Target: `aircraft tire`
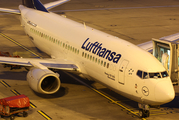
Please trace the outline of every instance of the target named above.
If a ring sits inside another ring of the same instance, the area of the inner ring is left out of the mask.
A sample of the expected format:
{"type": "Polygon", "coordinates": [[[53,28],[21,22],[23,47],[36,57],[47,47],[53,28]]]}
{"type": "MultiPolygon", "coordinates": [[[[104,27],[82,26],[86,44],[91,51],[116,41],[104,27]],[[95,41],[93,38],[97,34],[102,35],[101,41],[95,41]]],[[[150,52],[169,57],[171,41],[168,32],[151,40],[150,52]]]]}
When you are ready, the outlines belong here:
{"type": "Polygon", "coordinates": [[[27,117],[28,115],[28,113],[24,111],[23,112],[23,117],[27,117]]]}
{"type": "Polygon", "coordinates": [[[10,120],[14,120],[15,118],[14,114],[13,116],[12,114],[10,117],[10,120]]]}
{"type": "Polygon", "coordinates": [[[145,117],[149,117],[150,115],[150,111],[149,110],[145,110],[145,117]]]}
{"type": "Polygon", "coordinates": [[[144,118],[145,117],[144,110],[143,109],[139,109],[139,116],[140,118],[144,118]]]}
{"type": "Polygon", "coordinates": [[[145,110],[141,109],[140,108],[139,113],[140,118],[145,118],[150,116],[150,111],[149,110],[145,110]]]}

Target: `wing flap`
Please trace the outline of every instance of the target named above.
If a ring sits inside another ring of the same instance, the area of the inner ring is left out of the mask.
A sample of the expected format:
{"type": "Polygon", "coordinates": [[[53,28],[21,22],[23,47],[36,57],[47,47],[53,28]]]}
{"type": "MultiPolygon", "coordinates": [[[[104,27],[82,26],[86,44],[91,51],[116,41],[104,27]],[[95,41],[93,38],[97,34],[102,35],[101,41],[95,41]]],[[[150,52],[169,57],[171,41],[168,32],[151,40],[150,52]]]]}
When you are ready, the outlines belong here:
{"type": "Polygon", "coordinates": [[[21,14],[19,10],[13,9],[1,8],[0,9],[1,12],[5,12],[17,14],[21,14]]]}
{"type": "Polygon", "coordinates": [[[60,5],[69,1],[71,0],[57,0],[59,1],[51,2],[43,5],[46,7],[47,11],[48,10],[60,5]]]}
{"type": "Polygon", "coordinates": [[[30,58],[21,58],[5,57],[0,57],[0,63],[9,64],[15,65],[28,66],[38,67],[41,68],[43,66],[49,68],[55,69],[68,70],[76,70],[79,68],[75,65],[76,64],[68,60],[62,59],[46,59],[30,58]]]}
{"type": "Polygon", "coordinates": [[[47,68],[60,69],[78,69],[78,67],[76,65],[72,64],[62,64],[48,63],[40,63],[43,65],[47,67],[47,68]]]}

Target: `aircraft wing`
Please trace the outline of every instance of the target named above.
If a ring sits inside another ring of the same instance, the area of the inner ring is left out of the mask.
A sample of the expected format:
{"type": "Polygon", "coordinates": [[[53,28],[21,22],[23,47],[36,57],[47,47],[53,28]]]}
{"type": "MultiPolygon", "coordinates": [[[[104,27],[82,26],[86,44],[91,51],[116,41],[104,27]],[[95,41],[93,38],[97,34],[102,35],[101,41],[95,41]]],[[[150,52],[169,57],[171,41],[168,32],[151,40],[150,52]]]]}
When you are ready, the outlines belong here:
{"type": "Polygon", "coordinates": [[[47,10],[51,9],[57,6],[67,2],[71,0],[57,0],[59,1],[52,2],[45,4],[44,5],[47,10]]]}
{"type": "Polygon", "coordinates": [[[1,12],[5,12],[17,14],[21,14],[19,10],[13,9],[1,8],[0,9],[1,12]]]}
{"type": "MultiPolygon", "coordinates": [[[[57,0],[59,1],[51,2],[43,5],[45,6],[47,10],[51,9],[57,6],[67,2],[71,0],[57,0]]],[[[5,12],[17,14],[21,14],[19,10],[17,9],[10,9],[4,8],[0,8],[1,13],[2,12],[5,12]]]]}
{"type": "Polygon", "coordinates": [[[62,59],[46,59],[30,58],[21,58],[5,57],[0,57],[0,63],[9,64],[16,65],[27,66],[31,66],[36,67],[42,69],[52,68],[53,69],[71,70],[77,70],[78,68],[74,63],[68,60],[62,59]]]}

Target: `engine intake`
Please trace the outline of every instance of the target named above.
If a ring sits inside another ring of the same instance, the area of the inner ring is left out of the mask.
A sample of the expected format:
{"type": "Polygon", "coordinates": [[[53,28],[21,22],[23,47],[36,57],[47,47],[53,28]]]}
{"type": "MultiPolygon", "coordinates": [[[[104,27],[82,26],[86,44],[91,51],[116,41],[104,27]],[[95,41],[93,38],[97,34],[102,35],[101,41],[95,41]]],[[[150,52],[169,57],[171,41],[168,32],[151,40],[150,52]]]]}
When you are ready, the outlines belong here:
{"type": "Polygon", "coordinates": [[[60,87],[61,82],[60,81],[59,76],[58,74],[53,72],[48,69],[41,69],[37,68],[33,68],[28,72],[27,76],[27,80],[29,84],[30,87],[35,91],[39,93],[46,94],[52,94],[58,91],[60,87]]]}

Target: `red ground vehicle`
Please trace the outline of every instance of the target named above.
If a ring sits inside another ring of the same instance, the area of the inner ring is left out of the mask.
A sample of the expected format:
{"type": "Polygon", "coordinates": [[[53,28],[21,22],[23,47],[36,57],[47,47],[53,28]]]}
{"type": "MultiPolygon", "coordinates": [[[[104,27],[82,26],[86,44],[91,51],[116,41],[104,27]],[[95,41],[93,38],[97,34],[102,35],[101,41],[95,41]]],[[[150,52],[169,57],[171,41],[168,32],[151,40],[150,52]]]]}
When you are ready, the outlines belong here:
{"type": "Polygon", "coordinates": [[[23,95],[17,95],[19,96],[14,96],[6,98],[0,99],[0,113],[1,117],[8,116],[10,116],[10,119],[13,120],[14,120],[15,116],[15,114],[17,114],[21,112],[23,113],[23,117],[27,117],[28,115],[28,113],[26,111],[30,110],[29,109],[30,104],[29,99],[27,96],[23,95]]]}
{"type": "MultiPolygon", "coordinates": [[[[18,65],[17,65],[3,64],[5,69],[5,67],[11,67],[11,71],[13,69],[20,69],[22,67],[18,65]]],[[[15,57],[20,58],[20,56],[16,55],[18,56],[11,56],[9,52],[4,52],[0,51],[0,56],[11,57],[15,57]]]]}

